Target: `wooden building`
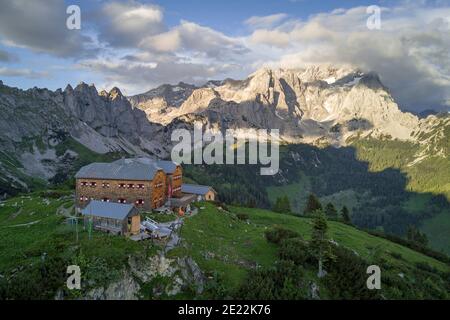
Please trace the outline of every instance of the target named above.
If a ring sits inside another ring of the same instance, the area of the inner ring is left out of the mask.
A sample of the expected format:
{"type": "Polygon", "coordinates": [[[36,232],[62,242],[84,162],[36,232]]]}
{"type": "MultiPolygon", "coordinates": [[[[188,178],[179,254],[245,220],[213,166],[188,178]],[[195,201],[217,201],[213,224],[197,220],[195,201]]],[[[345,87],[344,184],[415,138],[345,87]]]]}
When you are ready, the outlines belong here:
{"type": "Polygon", "coordinates": [[[81,168],[75,176],[76,180],[76,205],[78,209],[83,209],[92,201],[99,201],[107,203],[114,203],[134,205],[139,210],[148,211],[162,207],[166,204],[173,209],[185,209],[192,201],[216,201],[217,193],[212,187],[199,185],[183,184],[183,171],[181,166],[175,162],[149,159],[150,158],[134,158],[132,159],[123,159],[110,163],[93,163],[81,168]]]}
{"type": "Polygon", "coordinates": [[[187,184],[182,184],[182,193],[185,194],[191,194],[196,196],[196,200],[199,201],[215,201],[217,197],[217,193],[212,187],[208,186],[201,185],[187,184]]]}
{"type": "Polygon", "coordinates": [[[156,161],[144,158],[138,158],[136,159],[123,159],[110,163],[93,163],[82,168],[78,172],[75,176],[76,180],[76,203],[78,208],[83,208],[92,200],[125,204],[133,204],[138,208],[146,211],[163,206],[167,199],[167,178],[163,169],[158,166],[156,161]]]}
{"type": "Polygon", "coordinates": [[[92,200],[81,212],[85,220],[85,224],[92,224],[93,229],[109,233],[120,235],[126,235],[126,236],[138,234],[140,233],[140,216],[138,211],[133,204],[124,204],[105,202],[94,200],[92,200]]]}

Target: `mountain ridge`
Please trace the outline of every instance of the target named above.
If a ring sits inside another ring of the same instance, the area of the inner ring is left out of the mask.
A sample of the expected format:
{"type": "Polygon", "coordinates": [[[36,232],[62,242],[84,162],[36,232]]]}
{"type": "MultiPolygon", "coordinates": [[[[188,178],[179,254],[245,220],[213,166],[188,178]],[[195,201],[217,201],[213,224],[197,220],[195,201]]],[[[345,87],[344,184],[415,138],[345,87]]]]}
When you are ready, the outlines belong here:
{"type": "Polygon", "coordinates": [[[25,175],[50,180],[57,172],[71,163],[70,159],[77,157],[76,152],[69,149],[57,155],[55,151],[64,139],[70,138],[96,154],[118,153],[147,155],[165,158],[170,154],[171,141],[170,136],[172,130],[179,128],[192,128],[195,121],[201,121],[207,130],[243,129],[248,128],[279,129],[282,140],[289,143],[303,143],[317,145],[345,146],[358,139],[367,137],[408,141],[422,146],[412,162],[413,166],[427,157],[433,156],[447,157],[450,152],[445,146],[450,117],[431,115],[424,119],[402,112],[378,76],[372,72],[367,73],[357,69],[326,66],[316,66],[293,70],[262,68],[243,80],[230,79],[210,81],[201,87],[182,83],[174,85],[164,85],[133,97],[125,97],[119,88],[99,92],[93,84],[80,83],[74,88],[68,84],[65,89],[52,90],[35,88],[23,90],[0,84],[1,110],[0,124],[4,130],[0,135],[3,159],[0,159],[0,167],[5,181],[16,180],[18,186],[27,184],[16,176],[25,175]],[[20,167],[20,174],[9,168],[20,167]]]}

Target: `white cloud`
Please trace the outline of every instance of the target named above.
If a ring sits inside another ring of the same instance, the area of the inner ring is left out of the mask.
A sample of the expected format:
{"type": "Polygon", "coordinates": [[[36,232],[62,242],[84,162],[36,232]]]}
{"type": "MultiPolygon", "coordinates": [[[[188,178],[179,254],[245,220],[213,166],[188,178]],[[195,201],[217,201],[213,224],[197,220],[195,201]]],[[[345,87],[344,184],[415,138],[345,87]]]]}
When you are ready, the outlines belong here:
{"type": "Polygon", "coordinates": [[[239,55],[248,51],[241,40],[227,36],[222,33],[207,27],[202,26],[192,22],[186,21],[181,21],[181,23],[167,32],[145,38],[140,43],[140,48],[150,50],[165,52],[187,51],[207,58],[224,59],[222,58],[231,59],[236,55],[239,55]]]}
{"type": "Polygon", "coordinates": [[[276,14],[265,16],[253,16],[246,20],[244,23],[252,28],[269,28],[273,27],[284,20],[288,17],[288,15],[284,13],[278,13],[280,14],[276,14]]]}
{"type": "Polygon", "coordinates": [[[21,0],[7,1],[1,0],[0,5],[0,40],[5,44],[12,47],[28,48],[36,52],[43,52],[62,57],[75,57],[88,55],[93,52],[86,47],[91,41],[90,38],[82,34],[77,30],[68,30],[66,27],[66,7],[63,0],[32,0],[34,1],[21,0]]]}
{"type": "Polygon", "coordinates": [[[437,9],[414,6],[410,4],[406,7],[383,8],[381,30],[370,31],[366,26],[367,15],[365,7],[361,7],[318,14],[305,21],[290,21],[271,29],[257,29],[249,38],[249,44],[266,45],[268,52],[272,52],[272,58],[268,64],[287,68],[321,63],[350,64],[364,69],[378,72],[384,84],[388,86],[403,107],[418,109],[441,105],[450,98],[450,30],[449,25],[450,7],[437,9]]]}
{"type": "Polygon", "coordinates": [[[277,47],[284,48],[288,46],[290,41],[290,35],[281,31],[277,30],[258,29],[254,31],[250,38],[250,41],[255,44],[264,44],[277,47]]]}
{"type": "Polygon", "coordinates": [[[47,77],[50,75],[46,72],[38,72],[25,68],[14,68],[0,67],[0,76],[11,77],[21,77],[34,79],[47,77]]]}
{"type": "MultiPolygon", "coordinates": [[[[8,1],[0,0],[0,40],[6,46],[16,46],[61,57],[81,57],[86,54],[90,55],[79,63],[85,73],[101,77],[108,83],[128,88],[134,92],[146,90],[152,86],[167,82],[176,83],[180,81],[201,83],[211,78],[244,77],[262,65],[289,67],[301,67],[308,64],[328,63],[337,64],[350,64],[364,69],[376,71],[403,107],[420,109],[438,105],[450,99],[450,5],[441,3],[430,6],[422,3],[407,1],[382,10],[381,30],[368,30],[366,24],[367,18],[366,7],[336,10],[311,16],[306,19],[296,19],[284,13],[251,17],[243,22],[249,33],[243,36],[232,36],[195,22],[182,20],[169,28],[165,23],[163,8],[152,4],[143,4],[135,0],[107,2],[97,2],[97,14],[81,11],[87,22],[81,31],[70,31],[65,28],[65,1],[61,0],[8,1]],[[96,43],[92,42],[91,37],[96,37],[96,43]]],[[[25,77],[36,77],[40,75],[25,68],[15,70],[2,68],[3,74],[21,74],[25,77]]],[[[0,50],[0,60],[10,64],[10,55],[0,50]]]]}
{"type": "Polygon", "coordinates": [[[157,34],[165,30],[165,26],[163,20],[164,15],[162,9],[157,6],[149,4],[141,4],[135,1],[125,3],[119,2],[108,2],[102,7],[101,12],[98,16],[99,22],[99,39],[108,43],[112,46],[125,47],[136,47],[143,37],[157,34]]]}

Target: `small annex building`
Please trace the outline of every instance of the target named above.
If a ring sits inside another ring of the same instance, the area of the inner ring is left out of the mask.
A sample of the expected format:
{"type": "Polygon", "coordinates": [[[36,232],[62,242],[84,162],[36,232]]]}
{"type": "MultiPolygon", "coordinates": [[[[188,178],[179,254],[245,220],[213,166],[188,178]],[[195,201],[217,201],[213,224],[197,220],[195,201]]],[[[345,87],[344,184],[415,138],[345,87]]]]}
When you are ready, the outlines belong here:
{"type": "Polygon", "coordinates": [[[187,194],[195,195],[197,201],[215,201],[217,196],[217,192],[210,186],[199,185],[189,184],[182,184],[181,191],[182,189],[182,193],[187,194]]]}
{"type": "Polygon", "coordinates": [[[118,235],[124,235],[126,236],[138,234],[140,233],[140,214],[133,204],[124,204],[91,200],[86,207],[81,210],[81,213],[85,220],[85,223],[92,223],[92,228],[101,231],[118,235]]]}

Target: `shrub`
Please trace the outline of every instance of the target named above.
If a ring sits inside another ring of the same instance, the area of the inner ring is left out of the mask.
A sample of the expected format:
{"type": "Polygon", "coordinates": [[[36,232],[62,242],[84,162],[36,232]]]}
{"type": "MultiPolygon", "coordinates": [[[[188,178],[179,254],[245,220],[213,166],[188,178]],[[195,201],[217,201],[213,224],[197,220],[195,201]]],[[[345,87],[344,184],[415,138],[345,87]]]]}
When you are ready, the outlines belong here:
{"type": "Polygon", "coordinates": [[[239,220],[246,221],[249,219],[249,215],[244,213],[240,213],[236,214],[236,216],[239,220]]]}
{"type": "Polygon", "coordinates": [[[399,260],[403,260],[403,258],[401,254],[399,253],[393,252],[388,253],[395,259],[399,260]]]}
{"type": "Polygon", "coordinates": [[[289,238],[281,241],[280,249],[279,252],[279,256],[281,260],[291,260],[296,264],[302,266],[315,264],[315,260],[309,249],[308,243],[301,238],[289,238]]]}
{"type": "Polygon", "coordinates": [[[297,232],[277,226],[265,232],[265,236],[268,241],[276,244],[280,244],[282,240],[292,238],[297,238],[301,236],[297,233],[297,232]]]}
{"type": "Polygon", "coordinates": [[[291,261],[278,261],[274,267],[258,270],[254,270],[249,273],[246,279],[237,291],[237,299],[254,300],[296,300],[308,298],[308,290],[306,281],[304,279],[304,272],[302,268],[296,265],[291,261]]]}
{"type": "Polygon", "coordinates": [[[424,262],[418,262],[415,264],[418,269],[427,272],[434,273],[438,273],[438,270],[435,268],[429,265],[428,263],[424,262]]]}
{"type": "Polygon", "coordinates": [[[327,287],[329,291],[331,299],[344,299],[348,300],[355,299],[360,299],[364,300],[380,298],[377,290],[368,290],[366,285],[367,277],[366,270],[368,263],[348,249],[333,246],[333,254],[335,258],[328,263],[325,268],[328,273],[325,279],[327,287]]]}

